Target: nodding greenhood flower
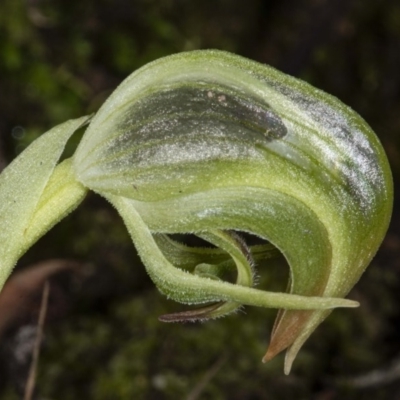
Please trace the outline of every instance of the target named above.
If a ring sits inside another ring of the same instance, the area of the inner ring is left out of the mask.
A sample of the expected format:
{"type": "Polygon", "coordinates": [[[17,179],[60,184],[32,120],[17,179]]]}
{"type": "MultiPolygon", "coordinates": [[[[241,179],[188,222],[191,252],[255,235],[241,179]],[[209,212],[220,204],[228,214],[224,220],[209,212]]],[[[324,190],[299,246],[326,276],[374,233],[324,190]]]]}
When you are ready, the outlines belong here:
{"type": "Polygon", "coordinates": [[[88,190],[93,190],[110,201],[123,218],[148,273],[160,291],[178,302],[204,305],[200,309],[164,316],[161,320],[172,321],[213,318],[232,312],[242,305],[280,308],[264,362],[286,348],[285,372],[289,373],[293,360],[303,343],[334,307],[356,307],[358,303],[344,298],[356,282],[376,252],[387,230],[392,206],[392,181],[387,159],[378,140],[367,124],[353,111],[334,98],[301,81],[285,75],[269,67],[221,51],[196,51],[170,56],[150,63],[129,76],[109,98],[93,118],[85,117],[59,125],[36,140],[5,169],[0,177],[0,288],[20,256],[43,234],[81,202],[88,190]],[[254,288],[254,261],[275,255],[280,250],[290,266],[289,293],[276,293],[254,288]],[[214,245],[212,249],[190,248],[176,242],[166,235],[191,232],[214,245]],[[73,157],[58,164],[59,158],[68,139],[78,128],[87,123],[87,129],[73,157]],[[248,232],[267,240],[270,244],[249,248],[236,231],[248,232]],[[236,282],[226,281],[226,274],[236,270],[236,282]]]}

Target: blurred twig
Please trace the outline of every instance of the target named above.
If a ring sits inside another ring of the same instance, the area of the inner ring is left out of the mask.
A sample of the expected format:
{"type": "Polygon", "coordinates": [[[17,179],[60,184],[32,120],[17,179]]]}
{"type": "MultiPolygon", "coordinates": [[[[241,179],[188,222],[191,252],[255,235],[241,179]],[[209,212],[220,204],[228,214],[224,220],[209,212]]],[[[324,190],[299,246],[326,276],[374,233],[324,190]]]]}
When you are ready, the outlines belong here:
{"type": "Polygon", "coordinates": [[[35,386],[38,362],[41,344],[43,336],[43,332],[44,324],[47,312],[48,301],[50,286],[49,281],[45,281],[42,296],[40,311],[38,321],[36,338],[33,351],[31,364],[28,377],[24,396],[24,400],[31,400],[35,386]]]}
{"type": "Polygon", "coordinates": [[[58,273],[67,270],[76,270],[83,265],[76,261],[61,259],[50,259],[32,265],[29,267],[14,273],[6,283],[0,295],[0,337],[17,319],[23,319],[26,315],[31,313],[33,297],[40,289],[47,280],[58,273]]]}
{"type": "Polygon", "coordinates": [[[390,365],[379,368],[368,372],[362,375],[354,377],[347,378],[340,378],[335,381],[338,385],[342,385],[354,388],[360,388],[358,389],[377,387],[386,385],[400,379],[400,356],[391,361],[390,365]]]}
{"type": "Polygon", "coordinates": [[[211,381],[218,372],[222,366],[226,361],[227,358],[225,354],[219,358],[211,368],[207,371],[203,377],[192,390],[187,397],[186,400],[197,400],[202,393],[207,384],[211,381]]]}

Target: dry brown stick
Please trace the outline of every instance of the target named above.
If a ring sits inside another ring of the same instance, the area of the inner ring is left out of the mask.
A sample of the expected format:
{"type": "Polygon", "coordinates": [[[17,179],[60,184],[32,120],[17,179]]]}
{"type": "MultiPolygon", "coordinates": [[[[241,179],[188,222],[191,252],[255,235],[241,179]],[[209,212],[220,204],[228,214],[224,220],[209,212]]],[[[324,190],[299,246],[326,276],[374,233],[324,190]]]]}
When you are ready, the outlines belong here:
{"type": "Polygon", "coordinates": [[[36,380],[37,369],[40,351],[40,348],[43,336],[44,324],[47,312],[49,292],[50,290],[50,285],[47,280],[44,284],[39,315],[37,327],[37,331],[33,351],[31,364],[25,389],[24,400],[31,400],[32,398],[35,386],[36,380]]]}
{"type": "Polygon", "coordinates": [[[212,367],[207,371],[203,377],[193,389],[189,394],[186,399],[187,400],[197,400],[203,391],[206,386],[218,372],[227,359],[226,355],[222,355],[212,367]]]}

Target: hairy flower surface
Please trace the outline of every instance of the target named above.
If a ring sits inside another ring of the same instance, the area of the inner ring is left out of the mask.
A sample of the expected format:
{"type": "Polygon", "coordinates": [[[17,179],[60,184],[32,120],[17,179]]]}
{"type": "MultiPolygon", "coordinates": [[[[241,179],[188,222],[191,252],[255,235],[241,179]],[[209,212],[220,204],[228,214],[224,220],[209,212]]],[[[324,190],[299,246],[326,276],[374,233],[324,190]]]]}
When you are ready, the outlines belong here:
{"type": "Polygon", "coordinates": [[[357,281],[376,252],[387,230],[392,208],[392,181],[387,159],[378,140],[367,124],[353,111],[335,98],[270,67],[221,51],[194,51],[163,58],[145,66],[128,77],[109,98],[94,117],[68,122],[41,136],[0,175],[0,219],[4,228],[0,234],[0,278],[4,281],[20,255],[53,225],[80,203],[87,190],[93,190],[109,200],[122,216],[146,269],[159,290],[174,300],[189,304],[205,304],[202,308],[162,317],[167,321],[214,318],[232,312],[242,305],[280,308],[264,362],[286,348],[285,372],[289,373],[293,360],[305,340],[335,307],[355,307],[357,303],[344,298],[357,281]],[[284,255],[290,267],[289,293],[276,293],[254,288],[254,265],[258,259],[275,255],[278,251],[284,255]],[[88,127],[73,157],[55,166],[67,139],[78,127],[86,123],[88,127]],[[192,233],[213,244],[215,249],[188,248],[174,241],[166,235],[177,233],[192,233]],[[250,248],[238,235],[238,231],[252,233],[271,243],[250,248]],[[236,282],[226,281],[225,275],[236,270],[236,282]],[[19,178],[33,169],[34,180],[19,178]],[[15,228],[10,214],[19,220],[15,228]],[[40,165],[38,154],[46,154],[40,165]]]}

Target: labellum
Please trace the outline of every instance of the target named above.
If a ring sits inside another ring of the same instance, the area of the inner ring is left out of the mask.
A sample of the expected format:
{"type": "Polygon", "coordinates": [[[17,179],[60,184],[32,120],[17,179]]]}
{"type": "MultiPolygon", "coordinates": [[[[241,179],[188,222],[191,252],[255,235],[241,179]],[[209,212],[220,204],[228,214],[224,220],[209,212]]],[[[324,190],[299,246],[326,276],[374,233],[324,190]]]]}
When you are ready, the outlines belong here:
{"type": "MultiPolygon", "coordinates": [[[[90,123],[73,157],[56,167],[53,161],[49,164],[45,178],[24,210],[29,220],[21,223],[10,242],[16,250],[0,268],[0,272],[6,277],[22,252],[55,223],[80,203],[87,190],[93,190],[111,202],[123,218],[146,269],[159,290],[174,300],[188,304],[203,304],[202,308],[161,317],[165,321],[180,321],[213,318],[233,312],[242,305],[280,308],[264,362],[286,348],[285,372],[289,373],[293,361],[302,344],[334,307],[356,307],[358,303],[344,298],[357,281],[376,252],[386,232],[392,209],[392,181],[387,159],[377,138],[362,118],[335,98],[272,68],[221,51],[195,51],[163,58],[145,66],[126,79],[104,104],[90,123]],[[289,293],[276,293],[254,288],[254,268],[258,259],[279,254],[285,257],[290,267],[289,293]],[[186,247],[166,235],[193,233],[216,247],[212,249],[186,247]],[[238,231],[247,232],[267,240],[269,244],[249,248],[238,235],[238,231]],[[61,192],[66,193],[69,186],[75,190],[63,206],[61,192]],[[225,281],[226,273],[236,272],[236,282],[225,281]],[[27,241],[20,237],[22,228],[31,233],[27,241]]],[[[29,156],[28,149],[0,175],[0,200],[8,199],[11,193],[25,193],[9,175],[25,173],[18,160],[29,156]]],[[[0,211],[3,226],[9,226],[4,206],[0,211]]],[[[86,120],[69,123],[76,127],[86,120]]]]}

